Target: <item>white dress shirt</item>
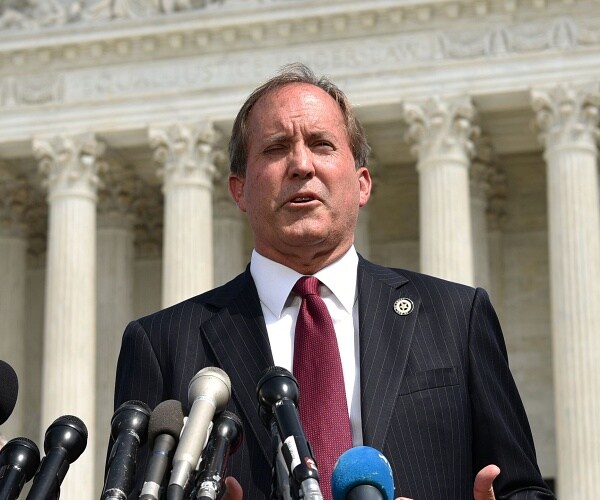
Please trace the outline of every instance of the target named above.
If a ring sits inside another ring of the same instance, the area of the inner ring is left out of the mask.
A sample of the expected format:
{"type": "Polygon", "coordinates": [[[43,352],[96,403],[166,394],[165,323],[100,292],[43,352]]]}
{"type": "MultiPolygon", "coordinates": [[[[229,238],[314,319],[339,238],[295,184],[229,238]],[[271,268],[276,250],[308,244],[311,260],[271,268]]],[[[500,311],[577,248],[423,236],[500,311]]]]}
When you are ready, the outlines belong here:
{"type": "MultiPolygon", "coordinates": [[[[320,294],[332,318],[340,352],[354,447],[362,444],[360,397],[359,343],[358,324],[357,279],[358,256],[353,245],[342,257],[314,275],[321,281],[320,294]]],[[[301,298],[291,293],[293,286],[302,275],[283,265],[266,258],[254,250],[251,259],[250,270],[257,289],[266,325],[275,365],[285,368],[292,372],[295,329],[301,298]]]]}

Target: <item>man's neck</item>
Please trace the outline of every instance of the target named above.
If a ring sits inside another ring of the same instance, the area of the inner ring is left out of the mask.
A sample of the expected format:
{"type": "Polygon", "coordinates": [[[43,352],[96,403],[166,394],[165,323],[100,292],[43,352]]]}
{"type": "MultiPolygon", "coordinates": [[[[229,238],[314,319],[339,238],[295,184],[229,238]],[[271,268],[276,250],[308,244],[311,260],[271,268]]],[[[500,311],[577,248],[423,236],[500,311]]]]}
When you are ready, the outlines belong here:
{"type": "Polygon", "coordinates": [[[349,249],[352,245],[352,241],[347,245],[342,247],[338,247],[325,251],[311,251],[311,249],[304,247],[298,251],[292,251],[288,253],[273,252],[268,249],[256,248],[256,251],[263,256],[273,261],[283,265],[303,275],[313,275],[324,268],[341,258],[349,249]]]}

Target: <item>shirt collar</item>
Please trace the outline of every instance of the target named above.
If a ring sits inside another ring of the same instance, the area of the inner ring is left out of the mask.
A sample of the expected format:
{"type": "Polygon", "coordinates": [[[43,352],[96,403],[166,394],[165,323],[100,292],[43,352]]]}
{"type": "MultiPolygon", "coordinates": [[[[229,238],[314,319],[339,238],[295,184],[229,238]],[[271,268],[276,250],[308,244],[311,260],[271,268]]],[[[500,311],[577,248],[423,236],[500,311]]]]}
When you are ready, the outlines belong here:
{"type": "MultiPolygon", "coordinates": [[[[251,258],[250,271],[255,283],[260,300],[271,312],[275,317],[280,318],[285,304],[296,281],[303,275],[283,265],[264,257],[254,249],[251,258]],[[273,279],[276,275],[277,279],[273,279]]],[[[356,295],[356,287],[358,256],[355,249],[352,245],[343,256],[314,275],[332,292],[349,314],[352,310],[356,295]]]]}

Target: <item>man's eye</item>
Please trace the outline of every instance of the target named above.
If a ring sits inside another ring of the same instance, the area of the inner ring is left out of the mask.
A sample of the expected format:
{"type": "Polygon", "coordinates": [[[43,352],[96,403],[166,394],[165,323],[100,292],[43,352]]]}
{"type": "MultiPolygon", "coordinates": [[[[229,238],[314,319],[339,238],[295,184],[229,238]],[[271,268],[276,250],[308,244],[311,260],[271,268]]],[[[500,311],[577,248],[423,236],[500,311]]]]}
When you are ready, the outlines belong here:
{"type": "Polygon", "coordinates": [[[279,144],[275,144],[277,145],[271,145],[266,148],[265,148],[264,152],[266,153],[270,153],[281,152],[284,148],[284,146],[279,144]]]}
{"type": "Polygon", "coordinates": [[[314,149],[315,148],[322,149],[333,149],[333,145],[330,142],[326,141],[318,141],[313,144],[314,149]]]}

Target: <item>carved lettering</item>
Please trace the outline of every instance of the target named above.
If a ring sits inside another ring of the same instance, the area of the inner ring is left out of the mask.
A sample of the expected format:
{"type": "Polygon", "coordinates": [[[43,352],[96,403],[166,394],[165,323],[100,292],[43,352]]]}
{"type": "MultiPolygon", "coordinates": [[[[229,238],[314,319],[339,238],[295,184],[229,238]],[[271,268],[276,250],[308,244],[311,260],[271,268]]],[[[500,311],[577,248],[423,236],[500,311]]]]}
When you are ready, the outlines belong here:
{"type": "MultiPolygon", "coordinates": [[[[35,106],[51,103],[79,103],[153,95],[168,92],[202,91],[244,84],[252,85],[270,75],[284,64],[294,60],[305,61],[319,72],[351,78],[352,74],[366,71],[384,71],[394,66],[407,68],[425,63],[489,57],[509,57],[514,53],[534,52],[554,49],[575,50],[579,46],[589,47],[600,44],[600,21],[595,18],[576,20],[568,16],[509,24],[484,27],[480,24],[458,30],[405,32],[392,35],[364,38],[358,43],[353,39],[334,41],[316,48],[298,45],[294,48],[275,46],[268,51],[256,50],[210,53],[188,58],[165,58],[152,61],[135,61],[135,49],[127,55],[134,60],[126,64],[74,69],[63,74],[49,73],[0,79],[0,107],[35,106]]],[[[185,40],[184,44],[194,44],[197,36],[185,40]]],[[[81,49],[77,57],[85,57],[88,51],[81,49]]],[[[208,44],[221,43],[208,37],[208,44]]]]}
{"type": "Polygon", "coordinates": [[[14,91],[14,99],[16,104],[27,105],[40,105],[52,102],[61,102],[63,93],[63,81],[62,77],[50,74],[45,74],[24,78],[15,82],[14,91]]]}

